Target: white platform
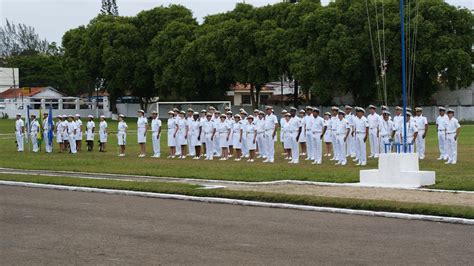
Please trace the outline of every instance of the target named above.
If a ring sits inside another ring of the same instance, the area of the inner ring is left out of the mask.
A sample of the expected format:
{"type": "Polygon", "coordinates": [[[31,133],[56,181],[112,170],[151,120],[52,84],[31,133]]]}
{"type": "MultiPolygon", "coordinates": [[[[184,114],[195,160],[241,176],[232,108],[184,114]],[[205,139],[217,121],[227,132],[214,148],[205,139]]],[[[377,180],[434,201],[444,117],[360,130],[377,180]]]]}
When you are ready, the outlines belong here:
{"type": "Polygon", "coordinates": [[[396,187],[418,187],[431,185],[435,184],[435,171],[419,171],[419,164],[418,155],[415,153],[390,153],[386,154],[379,154],[378,169],[370,170],[360,170],[360,184],[367,186],[396,187]]]}

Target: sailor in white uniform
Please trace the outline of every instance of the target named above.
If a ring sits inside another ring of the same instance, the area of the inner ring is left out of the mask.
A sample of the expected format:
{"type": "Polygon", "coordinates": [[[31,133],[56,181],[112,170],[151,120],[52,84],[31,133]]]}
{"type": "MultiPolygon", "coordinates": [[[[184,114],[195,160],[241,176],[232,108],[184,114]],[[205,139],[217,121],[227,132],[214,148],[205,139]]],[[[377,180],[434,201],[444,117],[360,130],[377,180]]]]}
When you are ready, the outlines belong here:
{"type": "Polygon", "coordinates": [[[274,115],[272,106],[266,106],[265,109],[266,109],[266,113],[264,121],[265,137],[265,145],[266,153],[265,151],[267,158],[262,162],[267,163],[274,163],[275,155],[275,145],[276,137],[278,126],[279,125],[277,117],[274,115]]]}
{"type": "Polygon", "coordinates": [[[446,108],[442,107],[439,107],[439,115],[436,120],[437,129],[438,135],[438,140],[439,146],[440,156],[437,160],[448,160],[447,146],[446,141],[446,125],[448,120],[448,116],[446,114],[446,108]]]}
{"type": "Polygon", "coordinates": [[[305,126],[308,119],[312,119],[312,110],[310,106],[306,106],[305,110],[300,110],[299,115],[299,117],[301,121],[302,129],[302,133],[298,141],[300,146],[300,155],[303,156],[307,156],[308,153],[307,148],[307,135],[305,131],[305,126]]]}
{"type": "Polygon", "coordinates": [[[30,138],[32,143],[33,149],[32,151],[35,153],[39,151],[38,142],[38,133],[40,130],[40,125],[38,121],[36,119],[36,115],[32,114],[34,115],[31,115],[30,129],[30,138]]]}
{"type": "Polygon", "coordinates": [[[284,150],[284,153],[281,155],[287,155],[287,152],[284,147],[284,127],[283,129],[286,114],[288,113],[287,110],[282,110],[281,112],[281,116],[279,121],[280,125],[280,139],[279,137],[280,143],[281,143],[284,150]]]}
{"type": "Polygon", "coordinates": [[[233,126],[235,122],[233,115],[232,111],[231,113],[229,106],[225,108],[229,110],[226,111],[226,122],[228,123],[231,130],[231,133],[229,137],[228,146],[229,151],[228,158],[232,158],[234,156],[233,137],[233,126]]]}
{"type": "Polygon", "coordinates": [[[167,132],[167,142],[169,149],[169,154],[168,158],[175,158],[176,154],[176,147],[177,145],[176,138],[178,131],[178,129],[177,120],[175,116],[175,112],[170,110],[168,113],[169,117],[167,121],[167,127],[168,125],[167,132]]]}
{"type": "Polygon", "coordinates": [[[192,147],[194,151],[194,155],[193,159],[196,160],[200,159],[201,155],[201,143],[202,145],[201,139],[202,129],[200,116],[198,112],[194,112],[191,121],[188,121],[189,131],[190,132],[188,137],[189,141],[190,148],[192,147]]]}
{"type": "Polygon", "coordinates": [[[354,126],[354,121],[355,115],[352,114],[352,106],[346,105],[345,108],[345,118],[348,122],[350,126],[351,131],[347,140],[346,155],[346,156],[350,156],[352,158],[356,157],[355,156],[355,136],[356,135],[352,134],[354,126]]]}
{"type": "Polygon", "coordinates": [[[326,129],[326,131],[324,135],[323,140],[325,144],[326,149],[326,153],[323,155],[326,157],[330,157],[331,155],[332,138],[333,136],[331,122],[331,114],[330,112],[326,112],[324,115],[324,121],[326,129]]]}
{"type": "Polygon", "coordinates": [[[336,142],[337,144],[336,137],[336,131],[338,120],[338,114],[339,108],[335,106],[334,105],[331,109],[331,117],[330,119],[331,133],[332,139],[331,137],[333,148],[333,158],[329,159],[332,161],[336,160],[339,158],[339,154],[337,154],[338,150],[336,148],[336,142]]]}
{"type": "Polygon", "coordinates": [[[75,116],[75,122],[77,126],[77,132],[75,138],[77,151],[81,151],[82,147],[83,129],[83,124],[80,118],[80,116],[81,115],[77,114],[75,116]]]}
{"type": "MultiPolygon", "coordinates": [[[[220,143],[220,139],[218,135],[215,136],[213,144],[214,150],[213,152],[216,157],[221,157],[221,151],[222,151],[220,143]]],[[[212,119],[214,122],[216,129],[220,120],[221,113],[219,110],[215,110],[214,115],[212,119]]]]}
{"type": "Polygon", "coordinates": [[[186,112],[182,111],[179,114],[177,122],[178,128],[178,132],[176,138],[177,145],[181,146],[180,147],[181,155],[179,158],[184,159],[186,158],[187,150],[187,140],[189,132],[189,129],[187,121],[185,117],[186,112]]]}
{"type": "Polygon", "coordinates": [[[19,152],[23,152],[24,150],[24,140],[25,126],[24,122],[21,118],[21,114],[17,113],[19,114],[16,114],[15,128],[15,134],[17,146],[17,151],[19,152]]]}
{"type": "Polygon", "coordinates": [[[380,116],[376,113],[376,107],[373,105],[369,105],[369,114],[367,118],[369,125],[369,136],[370,154],[369,158],[378,158],[379,150],[379,125],[381,121],[381,120],[380,116]]]}
{"type": "Polygon", "coordinates": [[[63,119],[62,115],[57,115],[56,130],[56,141],[59,145],[59,153],[61,153],[65,150],[64,141],[64,137],[63,139],[65,128],[63,123],[63,119]]]}
{"type": "MultiPolygon", "coordinates": [[[[194,111],[192,108],[188,108],[187,111],[186,119],[186,123],[190,129],[192,121],[194,121],[194,111]]],[[[193,157],[194,158],[196,153],[194,145],[192,145],[190,136],[188,136],[187,141],[188,152],[187,156],[193,157]]],[[[191,131],[191,129],[188,130],[191,131]]]]}
{"type": "Polygon", "coordinates": [[[152,135],[152,139],[153,153],[152,158],[160,158],[161,154],[160,142],[161,138],[160,139],[161,133],[161,129],[162,123],[158,116],[158,115],[157,111],[152,111],[151,129],[152,135]]]}
{"type": "Polygon", "coordinates": [[[386,110],[382,112],[383,119],[380,123],[379,128],[380,128],[379,132],[380,142],[380,149],[381,153],[390,153],[391,149],[391,145],[389,146],[388,146],[393,140],[395,133],[395,127],[394,123],[390,119],[390,114],[391,113],[386,110]]]}
{"type": "Polygon", "coordinates": [[[234,149],[236,154],[235,159],[235,161],[240,161],[242,157],[242,143],[243,137],[242,139],[243,133],[243,124],[241,120],[241,116],[237,113],[234,117],[234,122],[232,125],[232,145],[234,149]]]}
{"type": "Polygon", "coordinates": [[[67,127],[67,132],[69,139],[70,153],[72,154],[76,154],[77,152],[76,139],[76,135],[78,130],[76,122],[74,120],[74,116],[72,115],[70,115],[68,120],[67,127]]]}
{"type": "Polygon", "coordinates": [[[44,113],[43,116],[43,123],[42,128],[43,134],[43,138],[45,145],[45,149],[46,153],[52,153],[53,149],[53,145],[52,138],[50,141],[49,134],[50,128],[52,132],[54,129],[54,121],[52,121],[52,125],[49,124],[49,115],[48,113],[44,113]]]}
{"type": "Polygon", "coordinates": [[[246,134],[247,148],[248,146],[249,154],[249,159],[246,161],[252,163],[255,161],[257,144],[257,134],[256,125],[254,121],[254,117],[250,114],[247,118],[248,122],[245,126],[244,130],[244,134],[246,134]]]}
{"type": "Polygon", "coordinates": [[[456,164],[457,162],[457,143],[461,127],[458,121],[454,116],[454,110],[449,108],[447,112],[448,120],[446,124],[446,136],[448,160],[445,164],[456,164]]]}
{"type": "MultiPolygon", "coordinates": [[[[290,141],[291,145],[291,154],[292,160],[288,163],[293,164],[298,164],[299,162],[299,143],[298,141],[301,135],[302,133],[303,135],[302,128],[302,123],[300,118],[296,115],[297,109],[293,107],[290,110],[291,116],[292,116],[289,122],[288,128],[291,135],[290,141]]],[[[304,115],[304,110],[303,113],[304,115]]]]}
{"type": "Polygon", "coordinates": [[[263,111],[259,111],[258,117],[255,122],[256,126],[257,136],[256,141],[257,139],[257,146],[259,153],[260,154],[256,157],[266,159],[267,157],[267,153],[265,137],[265,114],[263,111]]]}
{"type": "MultiPolygon", "coordinates": [[[[206,150],[206,145],[204,139],[205,139],[204,132],[201,130],[200,140],[201,144],[201,156],[205,156],[207,149],[206,150]]],[[[206,120],[206,115],[207,111],[203,109],[200,113],[200,117],[199,119],[201,127],[202,127],[202,123],[206,120]]]]}
{"type": "Polygon", "coordinates": [[[86,133],[87,151],[89,151],[89,152],[93,151],[95,135],[95,122],[93,121],[94,117],[92,115],[88,115],[88,121],[86,125],[86,133]]]}
{"type": "Polygon", "coordinates": [[[302,124],[303,130],[306,140],[306,156],[305,160],[314,160],[314,153],[315,153],[314,149],[312,133],[312,129],[314,121],[313,112],[313,107],[309,106],[305,106],[306,113],[302,120],[302,124]]]}
{"type": "Polygon", "coordinates": [[[140,147],[140,153],[137,157],[144,158],[146,155],[146,136],[148,124],[148,120],[145,116],[145,114],[144,110],[140,110],[138,111],[137,112],[138,116],[137,123],[137,137],[138,143],[140,147]]]}
{"type": "Polygon", "coordinates": [[[121,157],[124,157],[125,155],[126,142],[127,132],[128,126],[124,120],[125,115],[121,114],[118,117],[118,131],[117,136],[118,140],[118,144],[120,148],[119,155],[117,156],[121,157]]]}
{"type": "Polygon", "coordinates": [[[99,131],[99,151],[102,152],[106,152],[107,136],[108,132],[107,128],[108,126],[106,121],[105,120],[105,116],[103,115],[100,116],[99,131]]]}
{"type": "Polygon", "coordinates": [[[203,140],[205,144],[207,151],[206,155],[205,160],[213,160],[213,153],[214,147],[213,147],[215,135],[216,133],[216,129],[214,121],[212,120],[213,114],[209,112],[206,114],[206,118],[201,124],[203,135],[203,140]]]}
{"type": "Polygon", "coordinates": [[[283,159],[292,161],[292,136],[290,128],[290,123],[291,115],[289,112],[285,112],[283,119],[281,122],[281,136],[283,137],[283,141],[282,141],[285,152],[286,157],[283,159]]]}
{"type": "Polygon", "coordinates": [[[225,114],[221,114],[220,117],[219,122],[217,122],[216,126],[217,134],[218,132],[219,143],[221,151],[221,156],[220,160],[227,160],[228,158],[228,145],[230,137],[231,131],[230,125],[228,124],[226,120],[227,116],[225,114]]]}
{"type": "Polygon", "coordinates": [[[313,119],[311,124],[311,128],[312,150],[313,153],[311,157],[313,159],[313,163],[311,164],[316,164],[320,165],[322,162],[322,142],[324,135],[326,132],[326,126],[324,120],[321,116],[319,116],[320,111],[317,107],[313,107],[313,119]]]}
{"type": "MultiPolygon", "coordinates": [[[[414,144],[418,135],[418,129],[415,123],[411,119],[412,115],[411,112],[406,112],[406,143],[408,146],[407,148],[409,152],[414,152],[414,144]]],[[[400,131],[400,138],[403,144],[404,140],[403,136],[404,134],[404,126],[402,122],[398,131],[400,131]]]]}
{"type": "Polygon", "coordinates": [[[396,129],[395,136],[395,140],[394,138],[395,143],[401,143],[400,134],[401,133],[397,130],[399,129],[401,124],[403,124],[403,116],[402,112],[403,110],[400,106],[396,106],[398,107],[395,107],[395,115],[393,118],[394,125],[396,129]]]}
{"type": "Polygon", "coordinates": [[[422,114],[423,110],[421,107],[417,107],[416,109],[415,107],[416,114],[413,118],[414,121],[417,126],[418,130],[418,136],[415,143],[417,152],[420,160],[423,160],[425,157],[425,140],[427,135],[428,129],[428,123],[427,118],[422,114]]]}
{"type": "MultiPolygon", "coordinates": [[[[249,158],[249,150],[247,146],[247,142],[246,135],[245,132],[242,136],[242,156],[245,158],[249,158]]],[[[242,126],[243,131],[248,123],[248,122],[247,118],[248,114],[244,109],[240,110],[240,113],[242,125],[242,126]]]]}
{"type": "Polygon", "coordinates": [[[369,133],[369,126],[367,118],[364,116],[365,110],[360,107],[356,107],[356,116],[353,121],[354,123],[354,129],[353,133],[355,137],[356,155],[356,165],[366,166],[367,162],[367,158],[366,143],[369,133]]]}
{"type": "Polygon", "coordinates": [[[63,120],[62,121],[62,126],[64,130],[63,131],[62,130],[63,134],[62,138],[64,143],[63,148],[64,146],[64,152],[68,151],[69,150],[70,152],[70,147],[68,131],[68,116],[66,115],[62,115],[63,120]]]}
{"type": "Polygon", "coordinates": [[[337,161],[334,165],[346,165],[347,163],[346,153],[345,148],[346,150],[346,144],[348,137],[350,133],[350,126],[348,122],[344,117],[345,116],[345,112],[339,109],[338,114],[338,121],[337,121],[335,133],[336,133],[336,140],[335,151],[337,151],[338,156],[337,161]]]}

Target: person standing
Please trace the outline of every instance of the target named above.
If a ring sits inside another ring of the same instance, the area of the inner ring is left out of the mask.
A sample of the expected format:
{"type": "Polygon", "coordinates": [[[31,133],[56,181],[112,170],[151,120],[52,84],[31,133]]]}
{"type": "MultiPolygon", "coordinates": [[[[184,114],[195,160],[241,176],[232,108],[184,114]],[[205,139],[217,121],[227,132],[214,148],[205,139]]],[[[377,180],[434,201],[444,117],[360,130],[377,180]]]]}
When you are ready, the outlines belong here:
{"type": "Polygon", "coordinates": [[[137,156],[140,158],[144,158],[146,155],[146,136],[148,124],[148,120],[145,116],[145,114],[144,110],[140,110],[136,113],[138,114],[137,125],[137,137],[138,143],[140,147],[140,154],[137,156]]]}
{"type": "Polygon", "coordinates": [[[348,122],[344,117],[345,117],[345,112],[339,109],[338,114],[338,119],[336,129],[336,139],[335,152],[337,149],[338,158],[337,156],[337,161],[334,165],[346,165],[347,163],[346,150],[345,152],[346,147],[346,143],[350,132],[350,126],[348,122]]]}
{"type": "Polygon", "coordinates": [[[448,160],[445,164],[456,164],[457,162],[457,142],[461,127],[458,121],[454,116],[454,110],[449,108],[447,112],[448,120],[446,124],[446,136],[448,160]]]}
{"type": "Polygon", "coordinates": [[[230,109],[231,108],[227,107],[225,108],[229,110],[226,111],[227,118],[226,116],[226,121],[229,125],[231,132],[229,137],[228,146],[228,158],[232,158],[234,156],[233,137],[233,126],[235,122],[233,114],[230,110],[230,109]]]}
{"type": "Polygon", "coordinates": [[[187,151],[186,146],[187,148],[187,140],[189,132],[189,129],[185,116],[186,113],[183,111],[180,112],[179,113],[179,117],[177,121],[178,128],[178,132],[176,138],[177,145],[180,146],[180,157],[178,158],[185,159],[186,157],[187,151]]]}
{"type": "Polygon", "coordinates": [[[370,153],[369,158],[378,158],[379,150],[379,125],[381,120],[380,116],[376,113],[376,108],[374,105],[370,105],[369,108],[369,114],[367,118],[369,125],[369,137],[370,153]]]}
{"type": "Polygon", "coordinates": [[[446,125],[448,121],[448,118],[446,114],[446,109],[443,107],[439,107],[439,115],[436,120],[437,129],[438,135],[438,141],[439,145],[440,157],[436,160],[448,160],[448,156],[446,148],[446,125]]]}
{"type": "Polygon", "coordinates": [[[168,138],[167,136],[167,141],[169,149],[169,154],[168,158],[175,158],[176,154],[176,147],[177,143],[176,138],[178,131],[177,119],[175,117],[175,112],[171,111],[168,112],[169,117],[167,121],[168,128],[167,132],[168,138]]]}
{"type": "Polygon", "coordinates": [[[312,110],[310,109],[306,110],[300,110],[299,113],[299,117],[297,117],[301,120],[302,132],[298,141],[298,142],[300,146],[300,152],[301,150],[300,156],[306,156],[307,154],[307,138],[305,130],[305,127],[307,119],[312,117],[311,116],[312,110]]]}
{"type": "Polygon", "coordinates": [[[274,163],[275,151],[276,131],[277,133],[278,125],[279,125],[277,117],[274,115],[272,106],[266,106],[266,115],[264,120],[265,136],[265,146],[267,159],[262,162],[267,163],[274,163]]]}
{"type": "Polygon", "coordinates": [[[302,154],[305,153],[306,155],[306,159],[304,160],[314,160],[314,158],[312,158],[314,153],[313,149],[312,136],[312,131],[311,129],[313,125],[312,125],[314,118],[312,112],[313,114],[313,107],[309,106],[305,106],[305,114],[302,119],[302,124],[304,137],[306,141],[306,142],[303,150],[303,145],[302,148],[302,154]]]}
{"type": "MultiPolygon", "coordinates": [[[[188,136],[187,141],[188,152],[187,156],[193,157],[194,158],[196,153],[194,145],[192,145],[191,140],[191,131],[190,133],[188,136]]],[[[192,108],[188,108],[187,111],[186,119],[186,123],[188,126],[190,131],[191,124],[194,120],[194,111],[192,108]]]]}
{"type": "MultiPolygon", "coordinates": [[[[219,136],[216,136],[214,139],[213,148],[214,146],[214,155],[217,157],[221,157],[221,146],[219,142],[220,140],[219,136]]],[[[216,130],[220,122],[220,117],[221,113],[219,110],[215,110],[214,113],[213,120],[216,128],[216,130]]]]}
{"type": "Polygon", "coordinates": [[[325,157],[329,157],[331,156],[332,136],[333,135],[331,123],[331,114],[330,112],[326,112],[324,115],[324,122],[326,129],[326,131],[323,138],[325,145],[326,149],[326,153],[324,155],[325,157]]]}
{"type": "Polygon", "coordinates": [[[64,126],[63,122],[63,118],[61,115],[57,115],[56,130],[56,140],[59,145],[59,153],[61,153],[65,150],[64,143],[64,137],[63,139],[65,129],[64,126]]]}
{"type": "MultiPolygon", "coordinates": [[[[293,164],[298,164],[299,162],[299,141],[300,136],[303,132],[302,131],[302,123],[300,118],[296,116],[297,109],[293,107],[290,110],[291,116],[292,116],[290,120],[288,125],[291,136],[291,150],[292,156],[291,154],[292,160],[288,163],[293,164]]],[[[304,115],[304,110],[303,113],[304,115]]]]}
{"type": "Polygon", "coordinates": [[[206,120],[202,122],[201,127],[202,125],[202,130],[207,151],[206,154],[205,160],[213,160],[213,153],[214,147],[213,147],[216,130],[215,124],[213,120],[212,121],[213,114],[209,112],[209,113],[206,114],[206,120]]]}
{"type": "Polygon", "coordinates": [[[31,115],[30,129],[30,137],[32,144],[33,148],[32,152],[36,153],[39,151],[38,142],[38,133],[40,130],[40,125],[38,121],[36,119],[36,115],[32,114],[34,115],[31,115]]]}
{"type": "Polygon", "coordinates": [[[201,138],[202,128],[199,114],[198,112],[194,112],[193,114],[192,121],[188,121],[189,131],[190,132],[188,137],[189,141],[190,149],[191,147],[194,151],[193,159],[195,160],[199,160],[201,156],[201,138]]]}
{"type": "Polygon", "coordinates": [[[312,153],[311,157],[313,160],[312,164],[316,164],[320,165],[322,162],[322,140],[326,132],[326,126],[324,120],[324,119],[319,116],[320,110],[317,108],[313,108],[313,120],[311,124],[311,131],[312,135],[311,135],[313,150],[312,148],[313,155],[312,153]]]}
{"type": "Polygon", "coordinates": [[[17,113],[16,115],[15,128],[15,134],[17,146],[17,151],[19,152],[23,152],[24,150],[24,140],[25,126],[24,122],[21,118],[21,114],[17,113]]]}
{"type": "Polygon", "coordinates": [[[103,115],[100,116],[99,131],[99,151],[102,152],[106,152],[107,136],[107,128],[108,126],[106,121],[105,120],[105,116],[103,115]]]}
{"type": "Polygon", "coordinates": [[[395,109],[395,115],[393,118],[394,125],[396,130],[395,133],[395,137],[394,139],[395,143],[401,143],[400,134],[401,133],[397,130],[400,128],[400,125],[403,125],[403,120],[404,120],[402,112],[403,109],[399,106],[396,106],[395,109]]]}
{"type": "Polygon", "coordinates": [[[356,116],[354,119],[354,129],[353,133],[355,137],[356,155],[356,161],[357,161],[356,165],[359,166],[359,165],[364,166],[367,164],[367,160],[366,143],[369,133],[369,125],[366,117],[364,116],[365,112],[364,108],[356,107],[356,116]]]}
{"type": "Polygon", "coordinates": [[[285,131],[283,127],[286,123],[284,123],[286,119],[287,110],[282,110],[281,113],[281,117],[279,123],[280,121],[280,142],[282,145],[283,150],[284,148],[284,153],[281,155],[287,155],[287,151],[286,153],[284,146],[285,148],[284,141],[284,131],[285,131]]]}
{"type": "Polygon", "coordinates": [[[346,105],[345,108],[345,118],[348,122],[350,126],[351,131],[348,138],[347,142],[346,153],[347,151],[346,157],[349,156],[352,158],[356,157],[355,156],[355,136],[356,135],[352,134],[354,129],[354,121],[353,121],[355,117],[352,113],[352,106],[346,105]]]}
{"type": "MultiPolygon", "coordinates": [[[[242,154],[243,158],[249,158],[249,151],[247,145],[246,135],[245,132],[242,135],[242,154]]],[[[240,112],[242,125],[242,129],[245,131],[246,126],[248,123],[248,118],[247,120],[248,113],[244,110],[242,109],[240,112]]]]}
{"type": "Polygon", "coordinates": [[[43,115],[43,121],[42,130],[43,138],[45,145],[45,149],[46,153],[52,153],[53,149],[53,145],[52,140],[49,139],[49,132],[50,130],[54,130],[54,122],[52,122],[52,125],[50,125],[48,120],[49,114],[45,112],[43,115]],[[53,128],[50,127],[52,126],[53,128]]]}
{"type": "Polygon", "coordinates": [[[338,150],[337,151],[336,146],[337,140],[336,131],[338,120],[338,112],[339,108],[335,106],[334,105],[331,109],[331,114],[330,123],[332,136],[331,141],[332,139],[333,149],[333,158],[329,159],[332,161],[337,160],[338,157],[339,159],[339,155],[337,154],[338,150]]]}
{"type": "Polygon", "coordinates": [[[63,136],[62,138],[64,143],[63,147],[64,149],[63,151],[65,152],[70,151],[70,144],[68,132],[68,124],[69,124],[68,120],[68,116],[66,115],[62,115],[62,122],[64,130],[61,132],[63,132],[63,136]]]}
{"type": "Polygon", "coordinates": [[[236,154],[235,159],[235,161],[240,161],[242,157],[242,150],[243,130],[242,128],[243,124],[241,121],[241,116],[237,113],[234,117],[234,122],[232,126],[232,145],[234,149],[236,154]]]}
{"type": "Polygon", "coordinates": [[[118,117],[118,131],[117,135],[118,139],[118,144],[120,148],[119,155],[117,156],[122,157],[126,156],[125,155],[126,143],[126,138],[128,126],[124,120],[125,115],[121,114],[118,117]]]}
{"type": "Polygon", "coordinates": [[[423,110],[421,107],[417,107],[416,109],[415,107],[416,115],[414,118],[414,121],[417,126],[418,130],[418,136],[416,140],[416,150],[418,154],[420,160],[423,160],[425,157],[425,140],[428,130],[428,122],[426,117],[422,114],[423,110]]]}
{"type": "Polygon", "coordinates": [[[82,147],[83,129],[83,124],[79,114],[76,114],[75,117],[75,122],[77,125],[77,131],[75,139],[76,141],[76,145],[77,151],[81,151],[82,147]]]}
{"type": "Polygon", "coordinates": [[[76,122],[74,120],[74,116],[72,115],[70,115],[68,120],[67,127],[67,132],[69,139],[70,152],[71,154],[75,154],[77,153],[76,138],[77,131],[78,131],[76,122]]]}
{"type": "MultiPolygon", "coordinates": [[[[406,143],[408,147],[409,152],[412,152],[412,149],[418,135],[418,130],[416,124],[412,121],[411,120],[412,115],[411,112],[406,112],[406,143]]],[[[400,140],[401,138],[403,144],[404,138],[403,140],[404,131],[403,126],[403,122],[400,129],[399,127],[400,134],[400,140]]],[[[414,153],[414,148],[413,151],[414,153]]]]}
{"type": "Polygon", "coordinates": [[[152,139],[153,153],[152,158],[160,158],[161,154],[160,147],[160,143],[161,129],[162,123],[158,116],[158,115],[157,111],[153,111],[152,114],[151,127],[152,135],[152,139]]]}
{"type": "Polygon", "coordinates": [[[391,144],[392,141],[395,133],[395,127],[393,121],[390,120],[390,112],[386,111],[383,111],[382,116],[383,116],[383,120],[380,124],[380,151],[384,153],[390,153],[391,149],[391,145],[387,148],[386,145],[391,144]]]}
{"type": "Polygon", "coordinates": [[[93,120],[94,117],[91,115],[88,116],[88,121],[86,125],[86,133],[87,151],[91,152],[92,150],[93,152],[95,133],[95,123],[93,120]]]}
{"type": "Polygon", "coordinates": [[[247,145],[249,152],[249,159],[246,161],[252,163],[255,161],[256,154],[257,138],[257,134],[256,125],[254,121],[254,117],[250,114],[247,118],[248,122],[245,126],[244,133],[246,136],[247,145]]]}
{"type": "Polygon", "coordinates": [[[255,119],[257,137],[256,135],[257,147],[259,153],[260,154],[256,157],[265,159],[267,158],[266,151],[265,130],[265,114],[263,111],[259,111],[258,114],[258,118],[255,119]]]}
{"type": "Polygon", "coordinates": [[[287,111],[284,115],[283,119],[281,122],[281,135],[283,138],[283,148],[285,152],[286,157],[283,159],[292,161],[292,134],[290,128],[290,124],[291,114],[287,111]]]}
{"type": "Polygon", "coordinates": [[[228,145],[231,132],[231,127],[230,129],[229,123],[226,122],[226,118],[227,118],[225,114],[221,114],[220,116],[220,120],[217,124],[217,125],[216,129],[218,133],[219,141],[221,152],[221,156],[220,160],[227,160],[228,158],[228,145]]]}

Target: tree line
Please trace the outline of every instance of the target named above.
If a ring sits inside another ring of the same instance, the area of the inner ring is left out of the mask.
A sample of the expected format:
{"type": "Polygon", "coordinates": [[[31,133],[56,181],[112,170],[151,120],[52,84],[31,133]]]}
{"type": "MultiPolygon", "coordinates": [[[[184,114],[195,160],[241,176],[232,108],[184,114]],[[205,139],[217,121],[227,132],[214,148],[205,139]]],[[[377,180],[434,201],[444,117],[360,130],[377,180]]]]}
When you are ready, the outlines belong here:
{"type": "MultiPolygon", "coordinates": [[[[400,25],[398,0],[384,0],[382,6],[376,2],[364,0],[338,0],[324,7],[318,0],[302,0],[295,4],[285,2],[257,8],[247,4],[237,4],[233,11],[207,16],[200,25],[189,9],[179,5],[162,6],[141,12],[132,18],[119,16],[116,6],[109,12],[102,12],[87,25],[72,29],[63,35],[61,55],[43,55],[45,61],[53,59],[61,67],[63,76],[60,82],[69,94],[93,93],[96,88],[108,91],[112,101],[123,95],[132,95],[140,98],[144,106],[154,97],[159,96],[161,100],[177,101],[200,100],[222,100],[230,85],[238,83],[249,84],[252,103],[258,105],[259,93],[265,83],[279,80],[283,77],[294,80],[300,90],[311,97],[312,104],[330,104],[335,95],[352,94],[357,104],[378,103],[399,104],[401,100],[400,25]],[[380,78],[381,72],[379,52],[383,51],[385,62],[384,86],[386,90],[381,94],[380,78]]],[[[417,23],[407,23],[408,40],[416,52],[416,64],[411,77],[413,89],[411,101],[418,104],[429,104],[430,96],[443,85],[453,89],[469,86],[474,78],[472,64],[474,56],[472,52],[474,19],[470,10],[457,8],[439,0],[407,0],[406,16],[417,23]]]]}

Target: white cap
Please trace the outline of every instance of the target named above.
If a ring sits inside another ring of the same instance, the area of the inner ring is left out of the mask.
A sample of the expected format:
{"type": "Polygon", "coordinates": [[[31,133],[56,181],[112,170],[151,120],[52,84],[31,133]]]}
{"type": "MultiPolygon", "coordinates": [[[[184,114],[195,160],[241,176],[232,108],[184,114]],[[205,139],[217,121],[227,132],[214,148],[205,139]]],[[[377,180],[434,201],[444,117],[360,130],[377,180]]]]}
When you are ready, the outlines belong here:
{"type": "Polygon", "coordinates": [[[88,115],[88,118],[94,118],[94,116],[92,115],[88,115]]]}
{"type": "Polygon", "coordinates": [[[100,118],[105,118],[105,116],[104,115],[100,115],[100,118]]]}
{"type": "Polygon", "coordinates": [[[17,113],[16,116],[23,116],[19,113],[17,113]]]}
{"type": "Polygon", "coordinates": [[[119,118],[120,117],[124,118],[125,116],[123,114],[119,114],[119,118]]]}
{"type": "Polygon", "coordinates": [[[80,114],[75,114],[75,117],[81,117],[80,114]]]}

